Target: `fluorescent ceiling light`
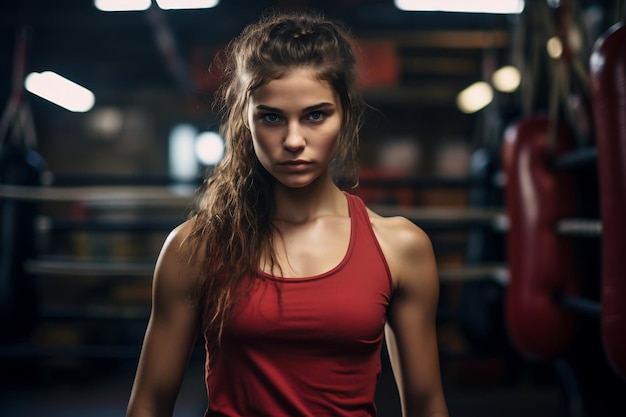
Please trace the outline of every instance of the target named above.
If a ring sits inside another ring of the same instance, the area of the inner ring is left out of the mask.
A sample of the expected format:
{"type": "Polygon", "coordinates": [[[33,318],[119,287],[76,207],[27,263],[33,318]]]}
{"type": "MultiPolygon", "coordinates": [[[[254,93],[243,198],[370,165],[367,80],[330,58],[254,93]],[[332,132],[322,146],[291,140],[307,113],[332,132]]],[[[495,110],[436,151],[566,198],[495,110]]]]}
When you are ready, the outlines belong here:
{"type": "Polygon", "coordinates": [[[211,8],[217,6],[220,0],[156,0],[157,5],[162,9],[166,10],[171,9],[196,9],[211,8]]]}
{"type": "Polygon", "coordinates": [[[176,126],[171,130],[169,138],[169,173],[171,177],[179,181],[187,181],[195,179],[199,172],[199,168],[195,150],[195,146],[197,131],[192,125],[186,124],[181,124],[176,126]]]}
{"type": "Polygon", "coordinates": [[[96,8],[102,11],[112,12],[119,11],[140,11],[147,10],[151,5],[151,0],[94,0],[94,4],[96,8]]]}
{"type": "Polygon", "coordinates": [[[205,165],[215,165],[220,162],[224,154],[224,141],[221,135],[215,132],[208,131],[199,134],[196,139],[196,153],[200,162],[205,165]]]}
{"type": "Polygon", "coordinates": [[[546,47],[547,51],[550,57],[554,59],[557,59],[561,57],[563,53],[563,45],[561,41],[558,36],[554,36],[547,40],[546,47]]]}
{"type": "Polygon", "coordinates": [[[510,14],[518,14],[522,12],[524,8],[524,0],[393,0],[397,8],[404,11],[435,11],[456,12],[479,13],[510,14]]]}
{"type": "Polygon", "coordinates": [[[499,69],[495,71],[492,77],[492,81],[495,88],[500,91],[508,93],[513,92],[519,87],[521,80],[521,76],[520,72],[516,67],[512,66],[504,66],[499,69]]]}
{"type": "Polygon", "coordinates": [[[457,107],[463,112],[469,114],[477,112],[489,104],[493,99],[493,91],[490,85],[483,81],[474,83],[459,93],[457,97],[457,107]]]}
{"type": "Polygon", "coordinates": [[[75,112],[85,112],[91,109],[95,102],[95,97],[93,93],[87,89],[51,71],[46,71],[41,73],[34,72],[28,75],[25,79],[25,86],[26,90],[68,110],[75,112]]]}

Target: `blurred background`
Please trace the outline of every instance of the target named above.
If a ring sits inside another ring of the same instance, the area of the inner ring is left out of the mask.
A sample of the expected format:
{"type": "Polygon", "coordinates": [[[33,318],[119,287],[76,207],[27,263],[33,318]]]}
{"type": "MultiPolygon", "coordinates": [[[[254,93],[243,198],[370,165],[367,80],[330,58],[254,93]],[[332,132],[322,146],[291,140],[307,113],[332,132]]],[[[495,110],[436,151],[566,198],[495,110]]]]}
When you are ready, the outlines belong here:
{"type": "MultiPolygon", "coordinates": [[[[242,28],[267,10],[312,9],[348,24],[359,43],[359,83],[370,109],[362,131],[360,188],[351,190],[384,215],[405,214],[430,234],[440,267],[441,295],[437,324],[444,386],[452,416],[624,416],[626,409],[620,394],[626,393],[623,341],[625,312],[616,298],[626,294],[623,271],[603,258],[609,249],[626,243],[614,234],[606,238],[607,220],[602,209],[603,194],[618,197],[605,205],[626,209],[626,159],[599,164],[599,158],[626,150],[625,43],[621,28],[626,2],[619,0],[436,1],[368,0],[215,0],[184,7],[184,1],[6,0],[0,6],[0,210],[0,326],[0,416],[109,416],[124,415],[150,307],[150,283],[154,262],[167,233],[187,216],[193,205],[193,193],[205,172],[219,162],[224,148],[211,102],[221,74],[212,59],[242,28]],[[511,146],[522,138],[533,140],[550,167],[529,169],[540,177],[534,190],[522,187],[527,170],[511,146]],[[545,206],[558,217],[547,226],[531,222],[517,211],[545,206]],[[594,85],[593,58],[615,65],[594,85]],[[602,305],[608,293],[617,325],[607,330],[602,305]],[[603,186],[607,171],[617,176],[612,190],[603,186]],[[602,50],[601,40],[613,33],[619,37],[602,50]],[[609,294],[603,284],[622,276],[609,294]],[[536,265],[540,272],[522,270],[521,265],[536,265]],[[513,183],[511,173],[519,173],[521,183],[513,183]],[[548,260],[536,260],[543,250],[548,260]],[[529,288],[531,296],[516,296],[529,288]]],[[[202,346],[198,346],[181,393],[176,416],[201,416],[205,407],[202,346]]],[[[381,416],[399,416],[398,400],[386,354],[376,402],[381,416]]],[[[623,221],[610,230],[626,235],[623,221]]]]}

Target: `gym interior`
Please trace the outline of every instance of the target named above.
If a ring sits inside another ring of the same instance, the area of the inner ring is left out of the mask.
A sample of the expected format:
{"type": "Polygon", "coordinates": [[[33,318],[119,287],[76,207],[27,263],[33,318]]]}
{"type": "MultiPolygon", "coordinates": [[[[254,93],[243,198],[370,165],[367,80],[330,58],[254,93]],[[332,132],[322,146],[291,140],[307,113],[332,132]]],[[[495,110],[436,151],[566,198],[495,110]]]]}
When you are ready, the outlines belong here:
{"type": "MultiPolygon", "coordinates": [[[[220,78],[213,59],[242,28],[268,9],[314,9],[348,24],[359,44],[359,84],[369,108],[361,134],[359,187],[350,189],[381,215],[403,215],[430,234],[439,267],[440,289],[437,325],[442,380],[451,417],[626,417],[626,262],[626,148],[626,1],[618,0],[435,1],[365,0],[218,0],[178,11],[165,1],[139,1],[135,10],[112,10],[105,1],[55,0],[8,0],[0,5],[0,219],[0,415],[4,417],[44,416],[124,416],[150,310],[152,271],[166,234],[189,215],[201,179],[224,155],[217,114],[211,104],[220,78]],[[55,92],[79,98],[73,103],[54,96],[55,92]],[[51,90],[44,87],[59,79],[66,83],[51,90]]],[[[203,416],[206,405],[201,342],[192,357],[174,415],[181,417],[203,416]]],[[[386,353],[375,402],[381,417],[400,416],[399,399],[386,353]]],[[[131,9],[129,0],[117,6],[131,9]]]]}

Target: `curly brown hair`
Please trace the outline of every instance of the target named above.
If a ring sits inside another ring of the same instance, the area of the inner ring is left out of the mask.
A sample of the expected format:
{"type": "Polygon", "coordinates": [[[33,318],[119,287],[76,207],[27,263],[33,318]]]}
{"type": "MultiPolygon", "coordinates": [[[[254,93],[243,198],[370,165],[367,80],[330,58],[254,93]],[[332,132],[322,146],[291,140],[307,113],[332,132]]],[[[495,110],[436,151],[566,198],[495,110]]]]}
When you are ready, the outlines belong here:
{"type": "Polygon", "coordinates": [[[274,213],[273,178],[261,165],[254,152],[251,134],[245,120],[249,97],[259,87],[296,67],[314,69],[319,80],[327,81],[340,97],[342,120],[337,154],[331,166],[334,178],[350,178],[356,185],[359,132],[362,123],[364,104],[354,89],[356,78],[356,64],[353,39],[348,29],[340,23],[329,20],[318,14],[306,13],[279,13],[273,12],[247,27],[228,44],[218,63],[224,74],[214,104],[221,117],[221,131],[226,143],[225,156],[206,180],[196,208],[190,217],[191,231],[185,242],[192,258],[201,259],[203,272],[193,301],[201,310],[205,335],[219,344],[225,324],[232,316],[239,300],[251,288],[262,257],[266,257],[272,266],[276,265],[273,240],[274,228],[272,221],[274,213]]]}

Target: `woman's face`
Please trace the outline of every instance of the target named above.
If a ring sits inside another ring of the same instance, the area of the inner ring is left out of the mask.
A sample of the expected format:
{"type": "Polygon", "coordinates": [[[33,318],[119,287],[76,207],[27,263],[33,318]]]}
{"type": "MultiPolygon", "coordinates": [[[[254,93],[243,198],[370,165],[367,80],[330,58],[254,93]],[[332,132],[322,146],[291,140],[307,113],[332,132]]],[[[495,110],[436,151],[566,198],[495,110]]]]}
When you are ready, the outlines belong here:
{"type": "Polygon", "coordinates": [[[306,187],[318,179],[325,176],[330,177],[329,166],[336,152],[342,119],[342,111],[339,97],[328,82],[318,80],[313,70],[304,68],[290,70],[280,78],[272,80],[254,91],[249,100],[247,118],[251,132],[255,152],[262,165],[277,181],[287,187],[294,188],[306,187]]]}

